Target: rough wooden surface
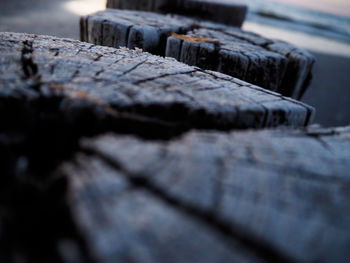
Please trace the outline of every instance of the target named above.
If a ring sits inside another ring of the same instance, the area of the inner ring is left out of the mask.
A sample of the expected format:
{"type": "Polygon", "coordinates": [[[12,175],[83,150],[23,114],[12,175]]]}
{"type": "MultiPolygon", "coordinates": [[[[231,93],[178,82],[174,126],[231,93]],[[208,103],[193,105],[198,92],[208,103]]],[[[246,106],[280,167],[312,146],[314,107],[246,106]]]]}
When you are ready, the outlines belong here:
{"type": "MultiPolygon", "coordinates": [[[[26,106],[30,103],[49,108],[52,112],[56,110],[68,115],[73,123],[75,117],[79,116],[77,109],[82,109],[96,115],[97,121],[106,120],[110,122],[126,120],[147,124],[155,124],[173,129],[184,129],[197,128],[212,129],[257,128],[281,125],[302,126],[306,125],[312,120],[313,108],[301,103],[227,76],[189,66],[170,59],[166,59],[136,50],[106,48],[76,41],[41,36],[5,33],[0,33],[0,40],[2,57],[0,98],[3,102],[4,114],[18,105],[28,114],[38,107],[26,106]]],[[[14,126],[19,125],[10,114],[7,122],[14,126]]]]}
{"type": "Polygon", "coordinates": [[[100,159],[80,154],[74,163],[64,165],[60,173],[68,177],[68,198],[74,219],[92,257],[97,262],[103,263],[132,262],[148,262],[152,263],[163,262],[259,262],[250,251],[246,250],[237,242],[232,242],[221,233],[209,225],[174,207],[168,205],[167,202],[145,189],[132,189],[135,187],[123,177],[127,177],[123,173],[115,170],[100,159]]]}
{"type": "Polygon", "coordinates": [[[162,15],[149,12],[117,10],[108,9],[81,18],[81,39],[91,43],[115,47],[124,46],[131,48],[137,47],[152,53],[174,58],[187,64],[224,73],[270,90],[276,91],[286,96],[300,99],[309,85],[311,80],[314,57],[306,51],[284,42],[266,39],[258,35],[243,31],[239,29],[218,24],[181,17],[162,15]],[[184,34],[192,39],[181,39],[182,35],[170,37],[171,33],[184,34]]]}
{"type": "Polygon", "coordinates": [[[235,131],[225,132],[216,130],[223,129],[265,127],[283,124],[302,126],[312,118],[313,108],[222,74],[203,70],[136,50],[108,48],[66,39],[13,33],[0,33],[0,262],[103,263],[118,262],[345,262],[349,257],[349,199],[350,185],[349,174],[350,128],[327,130],[310,128],[306,131],[288,130],[235,131]],[[211,129],[186,133],[189,129],[211,129]]]}
{"type": "Polygon", "coordinates": [[[142,48],[145,51],[164,56],[167,38],[170,36],[171,32],[182,34],[190,30],[193,26],[189,24],[193,21],[185,18],[183,19],[179,19],[166,15],[160,15],[155,13],[120,10],[106,9],[106,10],[82,17],[80,23],[81,40],[87,42],[99,45],[114,47],[142,48]]]}
{"type": "Polygon", "coordinates": [[[190,65],[198,66],[204,69],[209,69],[227,74],[271,90],[276,91],[284,95],[300,99],[306,90],[310,83],[312,75],[312,68],[315,61],[312,55],[304,50],[283,42],[269,40],[248,32],[244,32],[233,28],[229,29],[212,29],[200,28],[189,32],[185,36],[195,38],[204,38],[210,40],[217,40],[217,43],[203,43],[180,39],[176,37],[169,37],[167,43],[166,56],[173,57],[180,61],[190,65]]]}
{"type": "Polygon", "coordinates": [[[218,133],[193,132],[168,142],[153,142],[141,140],[131,136],[105,135],[82,141],[80,153],[60,168],[58,172],[68,180],[67,199],[75,222],[93,257],[99,262],[258,262],[347,262],[350,255],[348,247],[350,239],[350,201],[349,197],[350,185],[350,127],[339,129],[322,129],[314,127],[306,131],[276,130],[218,133]]]}
{"type": "Polygon", "coordinates": [[[243,24],[247,11],[247,6],[241,3],[236,2],[232,0],[184,0],[145,0],[141,1],[137,0],[107,0],[107,7],[110,8],[137,10],[165,13],[172,13],[181,14],[194,17],[199,17],[217,22],[239,27],[243,24]]]}

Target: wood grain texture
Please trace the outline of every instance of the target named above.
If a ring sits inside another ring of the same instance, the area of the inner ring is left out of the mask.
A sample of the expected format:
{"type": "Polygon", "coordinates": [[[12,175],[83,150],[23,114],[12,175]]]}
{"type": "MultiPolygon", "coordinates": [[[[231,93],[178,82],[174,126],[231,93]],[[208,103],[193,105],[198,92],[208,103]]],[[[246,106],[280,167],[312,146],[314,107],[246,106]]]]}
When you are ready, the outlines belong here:
{"type": "Polygon", "coordinates": [[[221,72],[293,98],[300,99],[309,85],[312,77],[312,69],[314,62],[313,56],[306,51],[284,42],[266,39],[258,35],[235,28],[205,21],[176,16],[172,16],[140,11],[131,11],[107,9],[81,18],[81,40],[96,44],[115,47],[125,46],[131,48],[137,47],[151,53],[174,58],[189,65],[197,66],[201,68],[221,72]],[[182,39],[177,36],[171,36],[172,32],[178,34],[191,39],[182,39]]]}
{"type": "Polygon", "coordinates": [[[221,23],[239,27],[241,27],[245,19],[247,11],[247,6],[232,0],[184,0],[133,0],[107,0],[107,8],[127,9],[132,10],[148,11],[162,13],[171,13],[180,14],[193,17],[198,17],[221,23]]]}
{"type": "Polygon", "coordinates": [[[309,85],[312,78],[312,69],[316,59],[307,51],[284,42],[280,41],[266,39],[258,35],[233,28],[211,28],[211,25],[204,25],[204,28],[195,29],[187,33],[186,36],[197,38],[205,38],[209,40],[216,40],[220,44],[212,43],[201,43],[185,40],[179,40],[175,37],[169,37],[167,43],[166,56],[173,57],[182,62],[192,65],[198,66],[204,69],[209,69],[227,74],[270,90],[276,91],[286,96],[301,99],[309,85]]]}
{"type": "Polygon", "coordinates": [[[171,206],[154,194],[144,189],[137,189],[126,179],[124,174],[105,164],[103,160],[82,154],[79,154],[74,162],[63,165],[60,169],[60,175],[68,178],[68,184],[67,197],[74,219],[91,255],[95,262],[105,263],[132,262],[221,262],[262,262],[237,242],[232,241],[224,235],[206,223],[195,219],[190,215],[171,206]]]}
{"type": "Polygon", "coordinates": [[[141,140],[131,136],[103,135],[96,138],[82,140],[82,151],[58,170],[69,180],[68,198],[75,222],[98,262],[124,262],[130,260],[134,262],[194,262],[227,262],[233,260],[248,262],[347,262],[349,255],[348,245],[350,238],[349,196],[350,186],[350,128],[324,129],[314,127],[307,130],[270,130],[223,133],[192,132],[181,137],[167,142],[153,142],[141,140]]]}
{"type": "Polygon", "coordinates": [[[312,127],[302,130],[284,129],[255,131],[251,129],[284,125],[303,126],[309,123],[314,112],[313,108],[299,102],[220,73],[202,70],[168,58],[163,58],[136,50],[109,48],[67,39],[14,33],[0,33],[0,189],[0,262],[65,262],[69,263],[96,262],[101,263],[122,262],[346,262],[349,256],[349,174],[350,128],[326,129],[312,127]],[[250,128],[244,131],[232,131],[237,128],[250,128]]]}
{"type": "Polygon", "coordinates": [[[150,130],[165,127],[176,130],[196,128],[209,129],[258,128],[282,125],[299,126],[307,125],[311,120],[315,109],[306,105],[222,74],[206,71],[180,63],[172,59],[166,59],[136,50],[106,48],[71,40],[23,34],[1,33],[0,38],[2,56],[0,97],[2,101],[4,119],[8,118],[8,130],[10,125],[30,126],[30,116],[36,116],[34,112],[42,107],[65,114],[67,119],[74,123],[74,118],[81,119],[89,112],[95,119],[98,127],[104,123],[116,123],[112,125],[128,130],[130,125],[121,125],[125,122],[137,123],[143,127],[149,126],[150,130]],[[16,122],[12,115],[7,118],[5,112],[18,106],[24,110],[17,118],[22,118],[24,122],[16,122]]]}

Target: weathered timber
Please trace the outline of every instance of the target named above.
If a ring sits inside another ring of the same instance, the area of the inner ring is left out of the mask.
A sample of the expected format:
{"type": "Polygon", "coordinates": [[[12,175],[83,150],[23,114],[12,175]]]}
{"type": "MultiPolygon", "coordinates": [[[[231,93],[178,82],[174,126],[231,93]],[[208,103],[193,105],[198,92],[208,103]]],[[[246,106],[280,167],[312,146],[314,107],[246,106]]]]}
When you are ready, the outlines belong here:
{"type": "Polygon", "coordinates": [[[312,68],[315,61],[312,55],[306,51],[284,42],[265,39],[257,35],[232,28],[232,29],[215,29],[199,28],[187,33],[185,37],[204,39],[209,41],[198,42],[179,38],[180,37],[169,37],[166,50],[166,56],[173,57],[180,61],[190,65],[198,66],[204,69],[209,69],[227,74],[271,90],[276,91],[286,96],[300,99],[306,90],[310,83],[312,75],[312,68]]]}
{"type": "Polygon", "coordinates": [[[306,131],[284,130],[240,131],[222,132],[212,130],[241,128],[257,128],[281,125],[302,126],[312,120],[313,108],[296,101],[220,73],[204,70],[136,50],[108,48],[66,39],[14,33],[0,33],[0,214],[0,262],[195,262],[346,262],[349,256],[349,174],[350,128],[328,129],[310,128],[306,131]],[[191,132],[179,138],[180,133],[197,128],[213,131],[191,132]],[[106,133],[110,134],[92,138],[93,135],[106,133]]]}
{"type": "Polygon", "coordinates": [[[236,2],[232,0],[161,0],[107,0],[107,8],[127,9],[132,10],[151,11],[161,13],[171,13],[180,14],[193,17],[198,17],[210,20],[216,22],[222,23],[234,26],[241,27],[245,19],[248,7],[241,3],[236,2]]]}
{"type": "Polygon", "coordinates": [[[88,156],[80,153],[76,158],[75,162],[63,165],[59,174],[66,176],[68,182],[67,199],[72,212],[72,216],[94,262],[103,263],[134,262],[146,263],[167,262],[173,263],[184,262],[262,262],[237,242],[233,242],[224,235],[209,225],[174,207],[168,205],[166,201],[145,189],[138,189],[126,179],[127,175],[114,169],[98,158],[88,156]]]}
{"type": "Polygon", "coordinates": [[[162,15],[149,12],[107,9],[90,15],[81,17],[80,26],[81,40],[87,42],[99,45],[114,47],[127,47],[132,49],[136,47],[155,54],[164,56],[167,39],[172,32],[183,34],[187,32],[193,28],[191,19],[177,19],[168,15],[162,15]]]}
{"type": "Polygon", "coordinates": [[[284,42],[264,38],[258,35],[235,28],[205,21],[201,21],[183,17],[164,15],[148,12],[107,9],[81,18],[81,40],[100,45],[116,47],[125,46],[131,48],[137,47],[152,53],[174,58],[187,64],[224,73],[287,96],[300,99],[309,85],[311,80],[314,57],[306,51],[284,42]],[[173,36],[172,32],[178,34],[173,36]]]}
{"type": "Polygon", "coordinates": [[[110,127],[128,132],[137,132],[148,136],[159,137],[162,133],[170,135],[193,128],[208,129],[257,128],[282,125],[299,126],[307,125],[311,121],[314,111],[312,107],[222,74],[201,70],[170,59],[166,59],[136,50],[108,48],[66,39],[13,33],[0,33],[1,68],[0,83],[1,116],[6,124],[1,128],[5,131],[31,129],[38,112],[44,112],[39,116],[45,116],[49,119],[59,113],[60,120],[74,125],[80,119],[85,129],[91,121],[91,130],[110,127]]]}
{"type": "Polygon", "coordinates": [[[99,262],[235,262],[253,262],[257,260],[267,262],[347,262],[350,255],[348,247],[350,239],[350,201],[349,197],[350,185],[350,128],[324,129],[314,127],[307,130],[268,130],[224,133],[216,132],[192,132],[180,138],[167,142],[144,141],[131,136],[105,135],[92,139],[84,139],[81,144],[81,151],[69,162],[60,167],[58,173],[68,181],[67,199],[73,219],[93,258],[99,262]]]}

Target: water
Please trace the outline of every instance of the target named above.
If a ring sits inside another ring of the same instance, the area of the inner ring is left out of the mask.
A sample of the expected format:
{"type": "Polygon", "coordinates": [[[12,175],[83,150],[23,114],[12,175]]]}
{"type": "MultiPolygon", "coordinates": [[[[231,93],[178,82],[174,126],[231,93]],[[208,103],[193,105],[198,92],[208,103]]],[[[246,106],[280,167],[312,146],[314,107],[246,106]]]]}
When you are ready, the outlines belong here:
{"type": "Polygon", "coordinates": [[[245,0],[244,2],[248,5],[250,9],[246,20],[262,24],[271,25],[293,30],[301,31],[306,33],[334,39],[348,43],[350,43],[350,17],[332,14],[291,5],[284,3],[276,2],[269,0],[245,0]]]}

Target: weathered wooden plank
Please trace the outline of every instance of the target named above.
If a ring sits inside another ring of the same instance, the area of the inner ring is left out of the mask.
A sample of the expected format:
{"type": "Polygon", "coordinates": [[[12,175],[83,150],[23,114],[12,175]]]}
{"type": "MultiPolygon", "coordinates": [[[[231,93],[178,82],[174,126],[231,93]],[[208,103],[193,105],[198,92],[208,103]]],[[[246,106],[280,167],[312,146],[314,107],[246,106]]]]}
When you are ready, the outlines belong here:
{"type": "MultiPolygon", "coordinates": [[[[161,209],[153,208],[153,198],[149,199],[147,193],[154,196],[166,206],[173,208],[203,223],[209,223],[219,233],[223,227],[227,235],[267,262],[347,262],[349,257],[350,202],[349,198],[350,184],[350,128],[324,129],[313,127],[305,131],[291,130],[273,130],[221,133],[192,132],[178,139],[167,142],[153,142],[141,140],[131,136],[106,135],[82,141],[82,149],[90,156],[78,155],[74,161],[63,166],[64,174],[71,180],[70,205],[75,215],[75,221],[96,255],[108,255],[100,262],[110,262],[109,258],[117,258],[140,243],[133,241],[137,238],[144,240],[145,235],[152,238],[146,238],[148,255],[153,255],[154,250],[170,253],[167,247],[173,244],[166,236],[179,228],[187,230],[187,219],[177,220],[174,226],[166,208],[161,209]],[[126,182],[132,186],[121,191],[119,187],[112,187],[111,180],[126,182]],[[102,242],[102,238],[106,235],[110,238],[106,249],[102,242]],[[147,199],[140,206],[134,199],[147,199]],[[163,245],[159,246],[159,236],[165,237],[163,245]],[[93,163],[99,161],[96,170],[90,168],[93,163]],[[130,202],[124,210],[120,208],[124,202],[130,202]],[[139,225],[145,221],[144,229],[139,225]],[[105,166],[110,170],[104,173],[105,166]],[[141,213],[134,214],[141,208],[141,213]]],[[[189,230],[190,236],[185,237],[180,243],[185,242],[178,255],[187,255],[198,235],[189,230]]],[[[200,252],[208,249],[207,243],[198,242],[200,252]]],[[[202,229],[197,233],[206,234],[208,230],[202,229]]],[[[220,258],[216,250],[208,250],[220,258]]],[[[214,242],[226,243],[219,239],[214,242]]]]}
{"type": "Polygon", "coordinates": [[[244,32],[236,29],[206,29],[201,28],[188,32],[187,37],[209,39],[207,41],[218,40],[219,45],[215,43],[200,43],[189,40],[178,39],[178,37],[168,37],[166,56],[174,57],[180,61],[188,64],[198,66],[205,69],[210,69],[224,73],[244,80],[268,89],[276,91],[286,96],[300,99],[308,87],[312,77],[312,68],[315,61],[314,57],[307,51],[284,42],[268,40],[248,32],[244,32]],[[192,53],[189,49],[193,49],[192,53]]]}
{"type": "Polygon", "coordinates": [[[164,138],[164,132],[173,136],[192,128],[223,129],[264,127],[284,124],[300,126],[309,122],[314,109],[301,103],[220,73],[201,70],[170,59],[165,59],[135,50],[107,48],[71,40],[52,37],[0,32],[0,160],[1,185],[0,190],[0,261],[53,262],[113,262],[118,261],[157,262],[208,262],[218,261],[229,262],[292,262],[307,261],[344,262],[348,257],[349,229],[349,166],[350,128],[331,130],[311,129],[306,132],[291,130],[232,132],[192,132],[175,140],[153,142],[130,136],[109,135],[77,142],[82,136],[107,132],[136,134],[148,138],[164,138]],[[53,174],[52,170],[65,159],[71,159],[53,174]],[[70,156],[77,151],[75,159],[70,156]]]}
{"type": "Polygon", "coordinates": [[[285,42],[277,40],[273,40],[267,39],[259,35],[253,33],[247,32],[240,30],[233,30],[230,27],[229,30],[223,29],[223,31],[227,34],[237,38],[242,39],[256,45],[265,47],[269,51],[274,52],[284,56],[288,58],[288,63],[284,78],[282,84],[283,87],[286,91],[286,96],[291,96],[297,98],[301,98],[304,93],[308,87],[312,78],[312,69],[315,62],[315,58],[307,51],[285,42]]]}
{"type": "Polygon", "coordinates": [[[261,262],[253,254],[246,250],[236,242],[231,240],[211,226],[174,207],[169,206],[164,200],[159,199],[156,195],[145,190],[135,189],[121,172],[116,171],[99,159],[80,154],[76,158],[75,162],[63,165],[60,170],[60,174],[66,177],[68,182],[67,199],[72,212],[72,216],[94,262],[104,263],[131,262],[218,262],[261,262]]]}
{"type": "Polygon", "coordinates": [[[159,15],[157,14],[147,12],[121,11],[110,9],[90,15],[81,18],[81,29],[82,35],[81,40],[95,44],[114,47],[118,47],[141,48],[146,51],[161,55],[165,54],[166,39],[167,39],[171,32],[182,33],[186,32],[191,28],[186,20],[182,21],[168,16],[164,16],[164,22],[161,26],[159,23],[159,15]],[[119,14],[116,16],[116,12],[119,14]]]}
{"type": "Polygon", "coordinates": [[[231,27],[221,25],[203,21],[198,21],[182,17],[173,17],[147,12],[108,9],[82,18],[81,32],[84,40],[95,44],[118,47],[123,46],[131,48],[137,47],[152,53],[174,58],[187,64],[197,66],[203,69],[208,69],[221,72],[246,81],[270,90],[276,91],[284,95],[300,99],[310,83],[314,58],[306,51],[283,42],[266,39],[260,36],[231,27]],[[125,28],[123,36],[118,33],[120,28],[125,28]],[[171,36],[172,32],[178,35],[171,36]]]}
{"type": "Polygon", "coordinates": [[[110,8],[136,10],[149,11],[163,13],[172,13],[185,15],[193,17],[196,17],[234,26],[241,27],[245,19],[248,7],[241,3],[231,0],[180,0],[107,0],[107,7],[110,8]]]}
{"type": "Polygon", "coordinates": [[[200,42],[196,42],[189,40],[179,40],[183,43],[177,44],[179,37],[172,37],[168,39],[167,46],[172,52],[166,51],[166,56],[172,56],[172,53],[176,53],[180,55],[175,58],[184,63],[198,66],[205,69],[209,69],[225,73],[230,75],[271,90],[283,93],[282,82],[287,66],[288,58],[275,52],[268,51],[260,46],[254,45],[249,42],[216,30],[198,29],[190,32],[185,36],[197,38],[202,38],[210,40],[218,40],[218,43],[200,42]],[[173,47],[174,40],[176,46],[173,47]]]}
{"type": "Polygon", "coordinates": [[[291,96],[295,98],[301,98],[307,89],[310,84],[312,77],[312,67],[315,62],[315,58],[308,52],[302,49],[297,49],[292,45],[281,41],[277,41],[270,44],[266,47],[270,50],[286,56],[288,59],[287,71],[283,80],[282,85],[286,91],[286,96],[291,96]]]}
{"type": "MultiPolygon", "coordinates": [[[[1,33],[0,38],[2,58],[0,84],[0,99],[6,101],[14,100],[18,103],[5,103],[7,108],[2,113],[6,118],[6,112],[20,105],[19,109],[29,108],[28,114],[35,117],[37,112],[50,112],[55,116],[56,112],[66,117],[60,117],[63,121],[67,120],[72,123],[78,120],[84,121],[87,114],[94,116],[96,128],[109,126],[130,132],[134,129],[143,132],[139,125],[149,131],[149,135],[155,132],[159,136],[162,131],[176,131],[194,128],[217,129],[250,128],[270,127],[279,125],[302,126],[307,125],[311,120],[315,109],[302,103],[285,98],[276,93],[270,92],[222,74],[206,71],[180,63],[172,59],[166,59],[136,50],[118,49],[97,46],[77,41],[41,36],[10,33],[1,33]]],[[[18,118],[25,120],[23,113],[20,113],[18,118]]],[[[11,122],[15,127],[20,122],[11,122]]],[[[30,122],[23,121],[23,125],[27,123],[30,128],[30,122]]]]}

